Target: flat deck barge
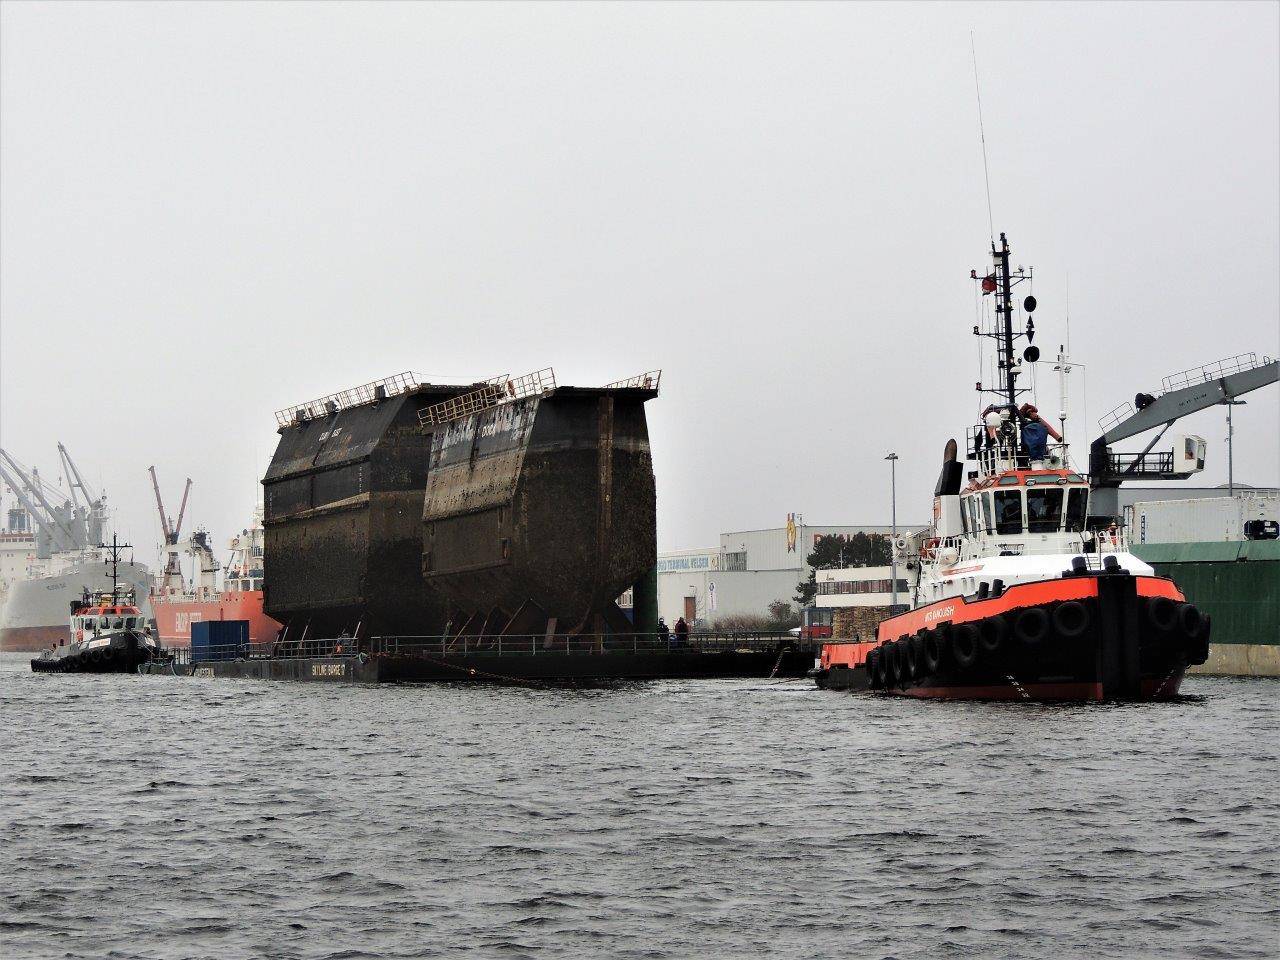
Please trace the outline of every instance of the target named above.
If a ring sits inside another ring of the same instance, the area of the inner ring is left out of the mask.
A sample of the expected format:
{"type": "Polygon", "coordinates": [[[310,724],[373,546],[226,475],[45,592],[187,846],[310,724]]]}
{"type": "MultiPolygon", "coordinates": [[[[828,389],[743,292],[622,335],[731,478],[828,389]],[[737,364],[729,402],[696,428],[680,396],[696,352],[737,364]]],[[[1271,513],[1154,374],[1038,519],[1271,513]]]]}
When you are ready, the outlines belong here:
{"type": "Polygon", "coordinates": [[[817,646],[786,634],[716,634],[691,636],[685,643],[645,635],[563,638],[549,647],[542,637],[461,637],[457,638],[377,637],[357,642],[344,638],[295,644],[244,644],[195,652],[178,651],[174,663],[148,670],[199,677],[363,683],[396,682],[473,682],[523,685],[586,684],[615,681],[697,678],[801,678],[814,666],[817,646]]]}

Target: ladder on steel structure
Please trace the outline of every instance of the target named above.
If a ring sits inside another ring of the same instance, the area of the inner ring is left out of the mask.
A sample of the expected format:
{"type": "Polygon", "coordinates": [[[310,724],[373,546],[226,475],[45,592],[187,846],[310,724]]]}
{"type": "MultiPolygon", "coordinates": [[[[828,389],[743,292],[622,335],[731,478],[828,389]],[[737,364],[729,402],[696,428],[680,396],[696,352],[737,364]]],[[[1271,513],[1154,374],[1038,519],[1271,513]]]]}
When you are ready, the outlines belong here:
{"type": "Polygon", "coordinates": [[[510,403],[529,397],[546,395],[557,389],[553,368],[546,368],[519,377],[489,381],[481,388],[427,407],[419,412],[419,423],[425,426],[442,424],[463,418],[499,405],[510,403]]]}

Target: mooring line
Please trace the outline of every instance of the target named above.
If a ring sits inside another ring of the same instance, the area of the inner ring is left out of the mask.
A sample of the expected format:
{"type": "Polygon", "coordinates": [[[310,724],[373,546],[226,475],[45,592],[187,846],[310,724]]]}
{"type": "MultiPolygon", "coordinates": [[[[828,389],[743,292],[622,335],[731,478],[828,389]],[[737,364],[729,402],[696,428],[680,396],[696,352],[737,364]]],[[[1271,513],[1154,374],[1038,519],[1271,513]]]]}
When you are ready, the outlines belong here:
{"type": "Polygon", "coordinates": [[[542,689],[547,688],[547,684],[532,680],[514,677],[470,667],[466,667],[430,657],[423,654],[417,654],[419,658],[428,662],[464,673],[473,677],[486,677],[504,681],[514,685],[542,689]]]}
{"type": "Polygon", "coordinates": [[[776,676],[786,652],[786,647],[780,649],[777,659],[767,679],[774,679],[776,676]]]}

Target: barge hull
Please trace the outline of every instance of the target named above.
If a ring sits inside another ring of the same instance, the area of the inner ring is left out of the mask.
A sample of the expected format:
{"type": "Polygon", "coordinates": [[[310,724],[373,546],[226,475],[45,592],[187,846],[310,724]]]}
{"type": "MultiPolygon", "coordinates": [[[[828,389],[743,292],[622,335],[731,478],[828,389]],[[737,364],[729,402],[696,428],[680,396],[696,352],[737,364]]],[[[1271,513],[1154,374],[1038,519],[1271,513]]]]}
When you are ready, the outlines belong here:
{"type": "Polygon", "coordinates": [[[676,651],[658,653],[606,652],[581,655],[542,653],[533,655],[447,654],[440,656],[404,655],[254,658],[234,660],[195,661],[190,667],[192,677],[364,683],[395,682],[468,682],[518,684],[594,683],[670,679],[761,679],[771,677],[790,679],[803,677],[813,664],[812,651],[729,651],[718,652],[676,651]]]}

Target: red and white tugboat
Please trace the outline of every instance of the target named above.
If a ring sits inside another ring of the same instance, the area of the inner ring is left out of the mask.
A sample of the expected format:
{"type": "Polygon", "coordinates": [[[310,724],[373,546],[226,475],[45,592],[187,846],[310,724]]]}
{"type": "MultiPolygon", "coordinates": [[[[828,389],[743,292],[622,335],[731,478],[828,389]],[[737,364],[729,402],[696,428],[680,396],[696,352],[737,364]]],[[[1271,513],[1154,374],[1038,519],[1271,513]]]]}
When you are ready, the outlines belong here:
{"type": "MultiPolygon", "coordinates": [[[[1056,430],[1029,403],[1019,404],[1022,361],[1035,362],[1033,296],[1023,302],[1024,328],[1015,332],[1012,288],[1031,277],[1021,269],[1010,272],[1008,242],[1003,233],[993,246],[994,273],[978,280],[995,299],[994,327],[973,331],[996,341],[1000,386],[989,391],[999,398],[970,432],[967,459],[977,466],[965,476],[955,440],[947,442],[929,530],[894,544],[898,562],[905,563],[912,592],[910,609],[879,623],[875,643],[825,643],[816,674],[819,686],[835,689],[864,689],[927,698],[1062,700],[1158,699],[1176,696],[1187,665],[1203,663],[1208,655],[1210,619],[1187,601],[1176,585],[1129,552],[1125,531],[1106,518],[1089,517],[1089,479],[1072,469],[1065,440],[1065,410],[1056,430]],[[1021,360],[1013,351],[1018,338],[1028,340],[1021,360]]],[[[1060,353],[1058,366],[1064,393],[1067,357],[1060,353]]]]}
{"type": "Polygon", "coordinates": [[[136,673],[140,665],[166,656],[152,633],[147,619],[137,605],[133,589],[118,577],[119,551],[129,544],[121,544],[113,538],[112,544],[103,548],[110,551],[112,570],[112,588],[110,592],[92,593],[86,588],[81,600],[71,602],[70,621],[70,639],[42,651],[40,656],[30,661],[33,672],[86,673],[136,673]]]}

